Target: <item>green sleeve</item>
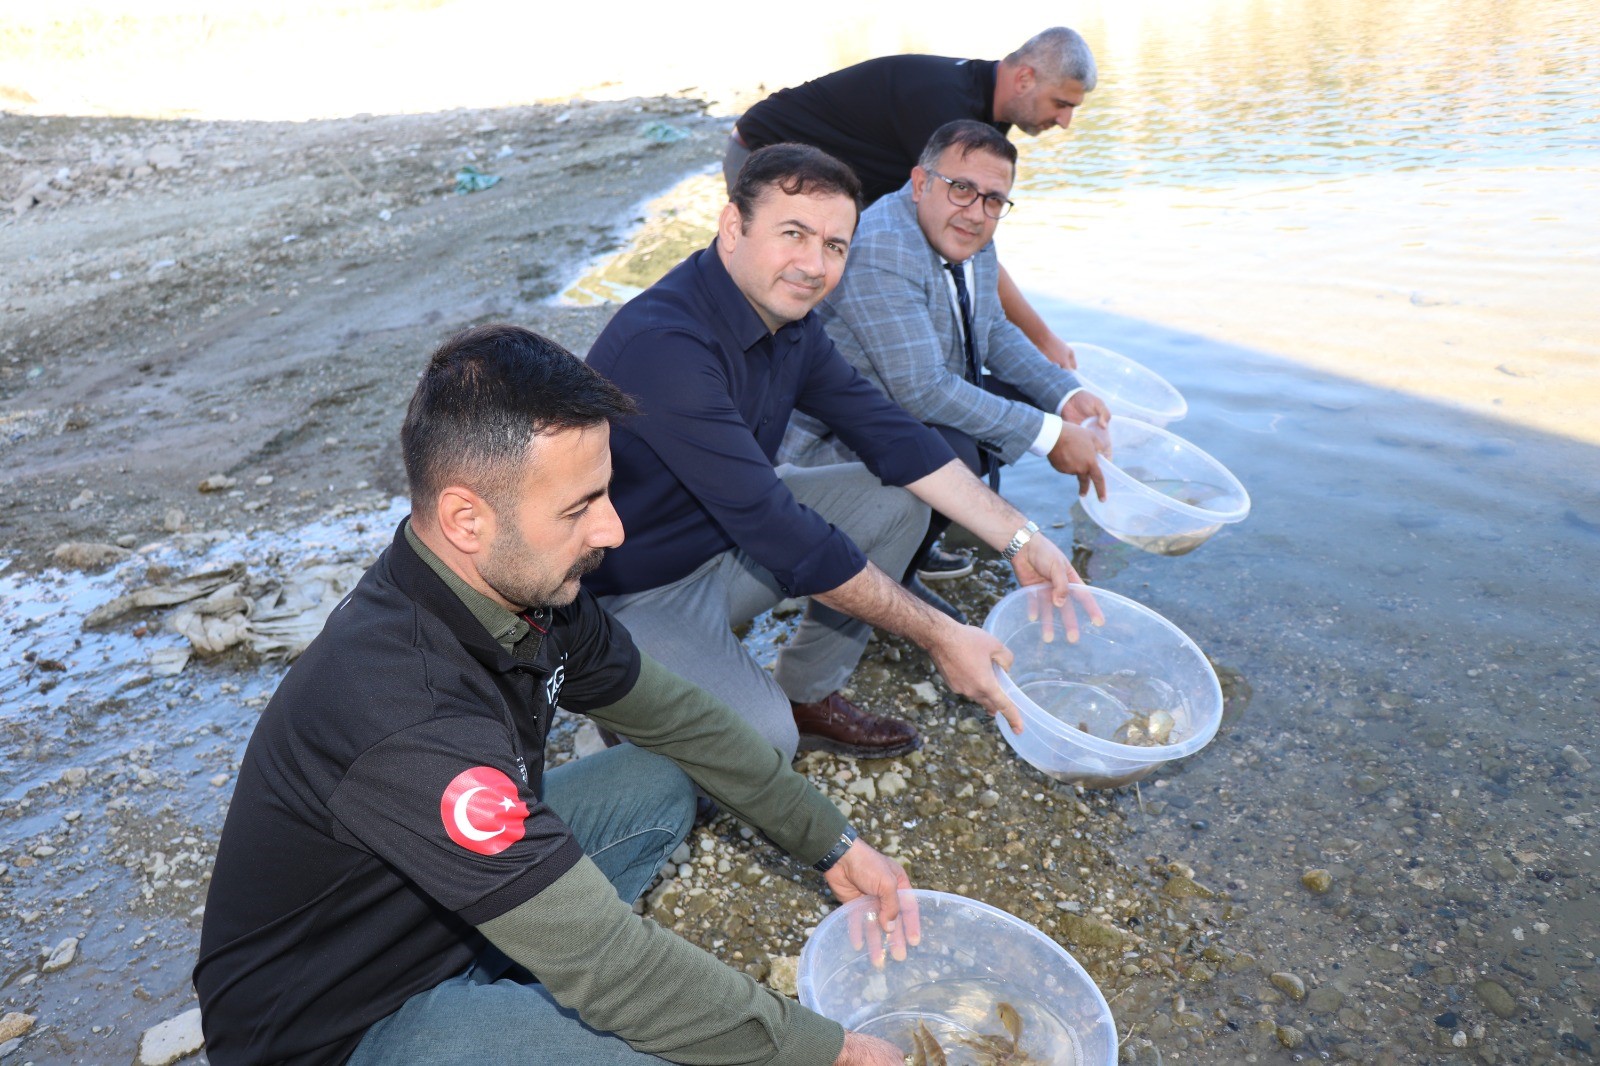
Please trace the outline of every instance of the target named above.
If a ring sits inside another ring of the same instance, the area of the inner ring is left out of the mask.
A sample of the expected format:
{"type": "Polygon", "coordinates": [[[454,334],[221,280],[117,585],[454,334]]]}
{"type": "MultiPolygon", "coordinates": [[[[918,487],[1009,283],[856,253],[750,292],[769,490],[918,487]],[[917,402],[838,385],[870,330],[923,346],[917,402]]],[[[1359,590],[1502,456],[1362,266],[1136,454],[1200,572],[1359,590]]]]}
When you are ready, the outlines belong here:
{"type": "Polygon", "coordinates": [[[646,655],[636,684],[619,702],[588,712],[589,717],[639,746],[672,758],[713,800],[758,830],[791,855],[810,866],[828,853],[848,825],[841,812],[783,759],[781,753],[722,701],[673,673],[646,655]]]}
{"type": "Polygon", "coordinates": [[[597,1030],[615,1033],[637,1050],[691,1066],[832,1066],[843,1047],[843,1027],[764,987],[653,922],[636,915],[587,856],[533,898],[479,927],[485,936],[513,960],[530,969],[560,1005],[576,1011],[584,1023],[597,1030]]]}

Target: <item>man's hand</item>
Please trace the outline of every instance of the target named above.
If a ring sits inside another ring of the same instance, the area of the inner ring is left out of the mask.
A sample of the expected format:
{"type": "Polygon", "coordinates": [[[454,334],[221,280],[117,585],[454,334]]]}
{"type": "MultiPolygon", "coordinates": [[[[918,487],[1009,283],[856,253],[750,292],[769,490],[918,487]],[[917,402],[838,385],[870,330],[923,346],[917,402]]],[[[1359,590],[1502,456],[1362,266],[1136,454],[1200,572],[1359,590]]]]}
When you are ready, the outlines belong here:
{"type": "Polygon", "coordinates": [[[1055,469],[1064,474],[1074,475],[1078,478],[1080,496],[1087,493],[1092,482],[1098,497],[1103,502],[1106,498],[1104,475],[1099,466],[1097,442],[1095,435],[1083,427],[1069,422],[1064,424],[1057,442],[1048,454],[1048,460],[1055,469]]]}
{"type": "MultiPolygon", "coordinates": [[[[913,899],[907,895],[904,909],[899,892],[912,888],[902,865],[879,852],[862,840],[856,839],[837,863],[823,875],[837,898],[844,904],[865,895],[875,900],[869,907],[866,920],[874,923],[887,935],[888,953],[897,961],[905,960],[907,945],[914,946],[920,942],[920,918],[913,899]]],[[[884,939],[877,932],[853,923],[850,930],[852,944],[858,948],[867,946],[875,967],[883,966],[885,955],[884,939]]]]}
{"type": "Polygon", "coordinates": [[[901,1049],[882,1039],[846,1030],[843,1048],[833,1066],[903,1066],[905,1054],[901,1049]]]}
{"type": "Polygon", "coordinates": [[[1065,369],[1075,370],[1077,366],[1074,349],[1052,332],[1048,332],[1037,346],[1042,354],[1051,362],[1065,369]]]}
{"type": "Polygon", "coordinates": [[[1024,730],[1020,714],[1005,694],[994,673],[994,664],[1009,670],[1014,656],[1002,642],[980,628],[953,624],[939,640],[926,644],[925,648],[951,689],[960,695],[980,704],[993,715],[1004,716],[1014,733],[1019,734],[1024,730]]]}
{"type": "Polygon", "coordinates": [[[1103,612],[1085,583],[1056,544],[1041,533],[1034,535],[1013,559],[1012,564],[1020,587],[1039,586],[1029,605],[1029,620],[1041,620],[1041,639],[1047,643],[1053,641],[1058,617],[1068,643],[1077,643],[1080,631],[1077,610],[1081,607],[1095,626],[1104,625],[1103,612]]]}
{"type": "Polygon", "coordinates": [[[1085,389],[1076,392],[1063,404],[1059,413],[1063,419],[1078,426],[1090,418],[1098,419],[1099,428],[1107,426],[1112,416],[1107,406],[1101,398],[1085,389]]]}

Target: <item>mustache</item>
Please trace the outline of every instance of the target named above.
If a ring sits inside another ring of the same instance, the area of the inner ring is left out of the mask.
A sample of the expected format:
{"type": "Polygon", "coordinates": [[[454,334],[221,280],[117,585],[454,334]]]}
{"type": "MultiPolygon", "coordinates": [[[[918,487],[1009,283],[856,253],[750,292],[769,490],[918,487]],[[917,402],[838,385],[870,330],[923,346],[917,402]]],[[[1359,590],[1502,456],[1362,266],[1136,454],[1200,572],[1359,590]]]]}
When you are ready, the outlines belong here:
{"type": "Polygon", "coordinates": [[[578,579],[599,567],[605,556],[605,549],[596,548],[582,556],[572,565],[567,574],[567,580],[573,580],[578,579]]]}

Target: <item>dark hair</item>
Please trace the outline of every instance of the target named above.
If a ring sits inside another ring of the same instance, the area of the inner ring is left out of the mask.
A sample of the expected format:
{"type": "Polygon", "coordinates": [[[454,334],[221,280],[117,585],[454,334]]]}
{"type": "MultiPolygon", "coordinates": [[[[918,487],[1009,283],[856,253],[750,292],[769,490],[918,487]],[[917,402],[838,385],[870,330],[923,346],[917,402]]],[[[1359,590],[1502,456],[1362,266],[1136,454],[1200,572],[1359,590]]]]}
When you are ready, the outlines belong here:
{"type": "Polygon", "coordinates": [[[741,167],[732,187],[729,200],[739,208],[743,227],[747,227],[753,216],[755,205],[771,186],[775,186],[788,195],[844,195],[855,204],[859,218],[862,190],[860,180],[848,165],[814,146],[780,142],[752,152],[741,167]]]}
{"type": "Polygon", "coordinates": [[[960,157],[964,159],[975,151],[982,151],[1006,160],[1015,169],[1018,156],[1016,148],[1007,137],[986,123],[969,119],[950,121],[935,130],[919,157],[918,164],[925,170],[934,169],[942,155],[951,147],[960,147],[960,157]]]}
{"type": "Polygon", "coordinates": [[[411,399],[400,435],[414,511],[420,511],[451,483],[460,483],[480,494],[496,511],[516,512],[515,492],[534,437],[542,433],[591,426],[632,415],[636,407],[629,397],[563,347],[527,329],[507,324],[488,324],[467,329],[448,339],[433,353],[411,399]]]}

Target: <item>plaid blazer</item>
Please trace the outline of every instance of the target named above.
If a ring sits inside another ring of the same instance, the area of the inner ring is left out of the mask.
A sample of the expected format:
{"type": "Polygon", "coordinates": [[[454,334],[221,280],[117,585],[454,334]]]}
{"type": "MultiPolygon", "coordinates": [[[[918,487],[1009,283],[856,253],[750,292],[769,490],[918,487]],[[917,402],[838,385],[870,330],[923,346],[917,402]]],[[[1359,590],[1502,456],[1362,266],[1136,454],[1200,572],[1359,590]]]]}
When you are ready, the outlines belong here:
{"type": "MultiPolygon", "coordinates": [[[[1056,412],[1067,393],[1078,386],[1076,375],[1048,361],[1004,315],[998,296],[998,262],[992,241],[973,257],[974,340],[979,365],[1032,400],[1031,404],[1005,399],[967,382],[959,319],[941,258],[927,241],[918,224],[909,183],[863,212],[840,285],[816,311],[842,356],[921,422],[958,428],[1008,464],[1020,458],[1037,437],[1043,423],[1041,411],[1056,412]]],[[[827,426],[798,412],[794,414],[777,460],[807,467],[856,459],[827,426]]]]}

